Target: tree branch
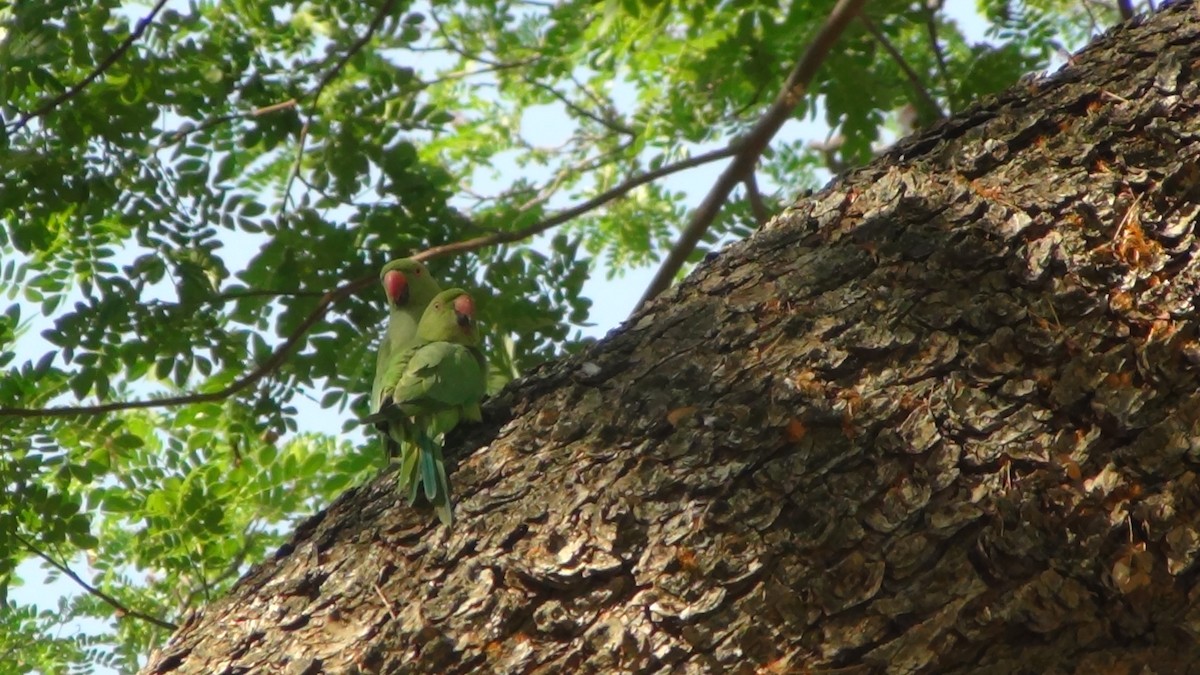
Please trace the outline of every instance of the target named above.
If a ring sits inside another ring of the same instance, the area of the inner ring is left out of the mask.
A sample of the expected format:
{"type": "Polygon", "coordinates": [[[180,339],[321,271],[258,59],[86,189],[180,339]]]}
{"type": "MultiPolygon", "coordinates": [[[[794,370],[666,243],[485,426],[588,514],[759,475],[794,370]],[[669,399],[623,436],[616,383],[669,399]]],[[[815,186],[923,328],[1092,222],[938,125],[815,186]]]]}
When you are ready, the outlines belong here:
{"type": "Polygon", "coordinates": [[[530,65],[538,61],[542,57],[531,57],[519,61],[504,63],[485,63],[485,67],[474,70],[462,69],[442,74],[429,80],[425,80],[421,82],[422,87],[429,87],[453,80],[458,80],[485,74],[500,72],[506,70],[530,65]]]}
{"type": "Polygon", "coordinates": [[[298,102],[295,98],[255,109],[245,112],[238,112],[217,116],[204,121],[197,125],[186,124],[166,135],[164,141],[153,148],[155,152],[161,150],[182,140],[195,133],[209,129],[234,120],[257,117],[287,109],[295,108],[298,102]]]}
{"type": "Polygon", "coordinates": [[[515,242],[534,236],[575,218],[622,196],[635,188],[664,176],[732,156],[736,149],[726,147],[656,169],[629,180],[576,206],[565,209],[546,219],[520,230],[499,232],[458,242],[432,247],[412,257],[419,261],[450,254],[466,252],[494,245],[515,242]]]}
{"type": "Polygon", "coordinates": [[[914,70],[895,46],[870,18],[865,14],[858,17],[875,40],[880,44],[906,76],[912,86],[927,108],[935,113],[939,119],[944,119],[946,116],[940,105],[925,86],[920,77],[914,70]]]}
{"type": "Polygon", "coordinates": [[[748,174],[743,182],[747,191],[747,200],[749,204],[753,215],[758,226],[761,227],[769,221],[771,215],[759,190],[754,172],[753,171],[748,174]]]}
{"type": "Polygon", "coordinates": [[[385,0],[376,12],[368,26],[367,30],[353,42],[347,50],[329,71],[322,78],[314,92],[311,104],[315,107],[327,86],[341,73],[348,61],[352,58],[367,45],[381,26],[395,4],[395,0],[385,0]]]}
{"type": "Polygon", "coordinates": [[[179,627],[175,624],[138,610],[127,607],[115,598],[86,582],[68,567],[64,564],[55,560],[19,535],[14,533],[13,537],[32,553],[43,560],[73,581],[87,592],[108,604],[118,612],[118,618],[129,616],[143,620],[171,632],[179,627]]]}
{"type": "Polygon", "coordinates": [[[617,121],[608,119],[598,114],[594,113],[573,102],[564,94],[551,85],[545,84],[532,78],[522,77],[523,81],[527,84],[545,91],[563,104],[568,110],[593,121],[605,128],[615,133],[636,136],[636,132],[617,121]]]}
{"type": "Polygon", "coordinates": [[[320,297],[324,295],[324,291],[288,290],[252,289],[241,289],[224,292],[213,297],[210,302],[221,302],[221,303],[244,298],[261,297],[320,297]]]}
{"type": "MultiPolygon", "coordinates": [[[[96,415],[123,410],[167,407],[223,400],[253,385],[276,370],[296,347],[311,328],[321,321],[333,305],[352,295],[368,288],[376,282],[376,275],[367,275],[323,293],[316,306],[278,348],[258,367],[221,390],[205,393],[194,393],[155,399],[117,402],[84,406],[65,406],[42,408],[0,408],[0,417],[36,418],[45,417],[67,417],[79,415],[96,415]]],[[[541,233],[623,196],[635,188],[667,175],[729,157],[735,152],[734,148],[723,148],[658,168],[631,179],[603,193],[521,230],[496,232],[467,240],[431,247],[411,257],[423,261],[442,256],[476,250],[490,246],[523,240],[541,233]]],[[[308,295],[317,292],[295,291],[288,295],[308,295]]],[[[243,295],[253,295],[259,292],[247,292],[243,295]]]]}
{"type": "Polygon", "coordinates": [[[251,386],[272,372],[282,363],[310,329],[323,318],[333,304],[370,286],[374,280],[374,276],[360,278],[324,293],[317,305],[287,339],[271,356],[251,372],[222,389],[214,392],[188,394],[157,399],[117,402],[85,406],[65,406],[37,409],[15,408],[0,408],[0,417],[34,418],[39,417],[63,417],[81,415],[95,415],[124,410],[166,407],[222,400],[251,386]]]}
{"type": "MultiPolygon", "coordinates": [[[[937,12],[941,7],[940,2],[937,6],[926,4],[926,28],[934,55],[943,89],[946,93],[948,98],[951,91],[951,82],[945,57],[940,42],[937,25],[937,12]]],[[[950,106],[951,112],[953,112],[953,104],[951,101],[950,106]]]]}
{"type": "Polygon", "coordinates": [[[111,53],[102,61],[84,78],[68,89],[44,104],[34,111],[23,115],[15,122],[10,125],[9,133],[14,133],[22,129],[32,120],[43,116],[49,113],[65,102],[76,96],[119,60],[144,33],[165,5],[168,0],[158,0],[149,13],[138,21],[130,35],[111,53]]]}
{"type": "Polygon", "coordinates": [[[1135,14],[1135,11],[1131,0],[1118,0],[1117,5],[1123,20],[1127,21],[1133,18],[1135,14]]]}
{"type": "Polygon", "coordinates": [[[866,0],[839,0],[815,38],[789,75],[782,89],[775,100],[746,136],[731,143],[729,147],[734,153],[733,159],[698,207],[636,307],[635,312],[671,285],[676,275],[714,220],[733,189],[754,167],[774,136],[787,120],[830,50],[847,26],[860,11],[866,0]]]}

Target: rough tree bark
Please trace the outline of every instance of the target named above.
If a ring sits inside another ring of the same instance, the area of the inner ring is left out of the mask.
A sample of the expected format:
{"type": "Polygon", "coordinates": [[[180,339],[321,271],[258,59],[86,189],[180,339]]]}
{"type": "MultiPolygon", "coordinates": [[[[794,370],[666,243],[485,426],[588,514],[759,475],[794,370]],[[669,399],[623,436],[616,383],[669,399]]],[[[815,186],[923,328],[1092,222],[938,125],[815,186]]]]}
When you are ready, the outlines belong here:
{"type": "Polygon", "coordinates": [[[292,542],[241,579],[230,594],[192,617],[146,667],[146,673],[337,672],[785,672],[826,668],[857,672],[1133,672],[1148,663],[1158,673],[1200,669],[1200,328],[1194,301],[1200,287],[1196,226],[1200,205],[1200,13],[1186,1],[1099,38],[1059,74],[1017,87],[894,147],[886,156],[802,201],[747,241],[728,248],[593,349],[538,370],[490,402],[485,423],[453,435],[458,521],[452,533],[397,500],[390,474],[347,494],[298,529],[292,542]]]}

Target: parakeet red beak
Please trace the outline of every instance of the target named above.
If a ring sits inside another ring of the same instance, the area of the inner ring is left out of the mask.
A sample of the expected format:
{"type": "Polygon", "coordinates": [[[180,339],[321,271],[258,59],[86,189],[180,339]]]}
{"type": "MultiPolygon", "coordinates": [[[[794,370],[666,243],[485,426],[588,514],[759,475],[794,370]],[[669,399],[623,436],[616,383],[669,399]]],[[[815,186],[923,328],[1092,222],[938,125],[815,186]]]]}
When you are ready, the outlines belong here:
{"type": "Polygon", "coordinates": [[[461,295],[454,299],[454,309],[458,325],[465,329],[471,327],[474,317],[474,307],[473,300],[467,295],[461,295]]]}
{"type": "Polygon", "coordinates": [[[384,288],[390,303],[397,307],[401,307],[407,304],[409,296],[409,287],[407,279],[403,273],[397,270],[392,270],[387,272],[384,276],[383,282],[384,288]]]}

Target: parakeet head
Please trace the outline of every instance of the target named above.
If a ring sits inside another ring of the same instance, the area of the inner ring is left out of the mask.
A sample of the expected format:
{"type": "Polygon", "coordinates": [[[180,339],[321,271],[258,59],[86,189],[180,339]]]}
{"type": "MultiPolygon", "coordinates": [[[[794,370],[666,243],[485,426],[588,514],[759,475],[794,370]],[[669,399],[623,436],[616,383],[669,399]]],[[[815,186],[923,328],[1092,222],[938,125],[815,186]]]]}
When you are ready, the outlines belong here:
{"type": "Polygon", "coordinates": [[[468,346],[479,346],[479,336],[473,300],[465,290],[458,288],[441,291],[433,299],[422,316],[418,329],[418,335],[425,340],[457,343],[468,346]]]}
{"type": "Polygon", "coordinates": [[[409,306],[424,308],[441,289],[422,263],[408,258],[389,261],[381,270],[380,277],[390,308],[400,309],[409,306]]]}

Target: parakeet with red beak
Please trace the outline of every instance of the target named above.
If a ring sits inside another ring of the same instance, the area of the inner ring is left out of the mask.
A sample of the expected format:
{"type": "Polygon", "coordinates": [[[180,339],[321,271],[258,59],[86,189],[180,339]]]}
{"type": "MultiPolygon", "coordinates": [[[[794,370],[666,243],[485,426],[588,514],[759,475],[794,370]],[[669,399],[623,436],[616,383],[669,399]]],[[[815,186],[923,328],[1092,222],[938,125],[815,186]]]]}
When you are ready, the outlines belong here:
{"type": "Polygon", "coordinates": [[[480,421],[480,402],[486,391],[487,369],[472,299],[463,289],[445,290],[435,296],[420,319],[414,341],[407,349],[395,352],[384,370],[379,410],[365,420],[385,426],[390,437],[401,449],[399,485],[402,492],[407,492],[410,504],[414,503],[422,485],[425,497],[434,506],[440,520],[448,526],[452,524],[452,506],[441,448],[442,436],[462,420],[480,421]]]}
{"type": "MultiPolygon", "coordinates": [[[[381,269],[380,278],[387,300],[389,312],[388,326],[379,347],[370,405],[370,413],[377,413],[382,405],[381,396],[385,383],[387,369],[394,355],[408,350],[415,341],[419,321],[426,308],[441,289],[439,285],[422,263],[408,258],[390,261],[381,269]]],[[[384,441],[389,457],[397,455],[397,449],[384,427],[383,432],[384,441]]]]}

